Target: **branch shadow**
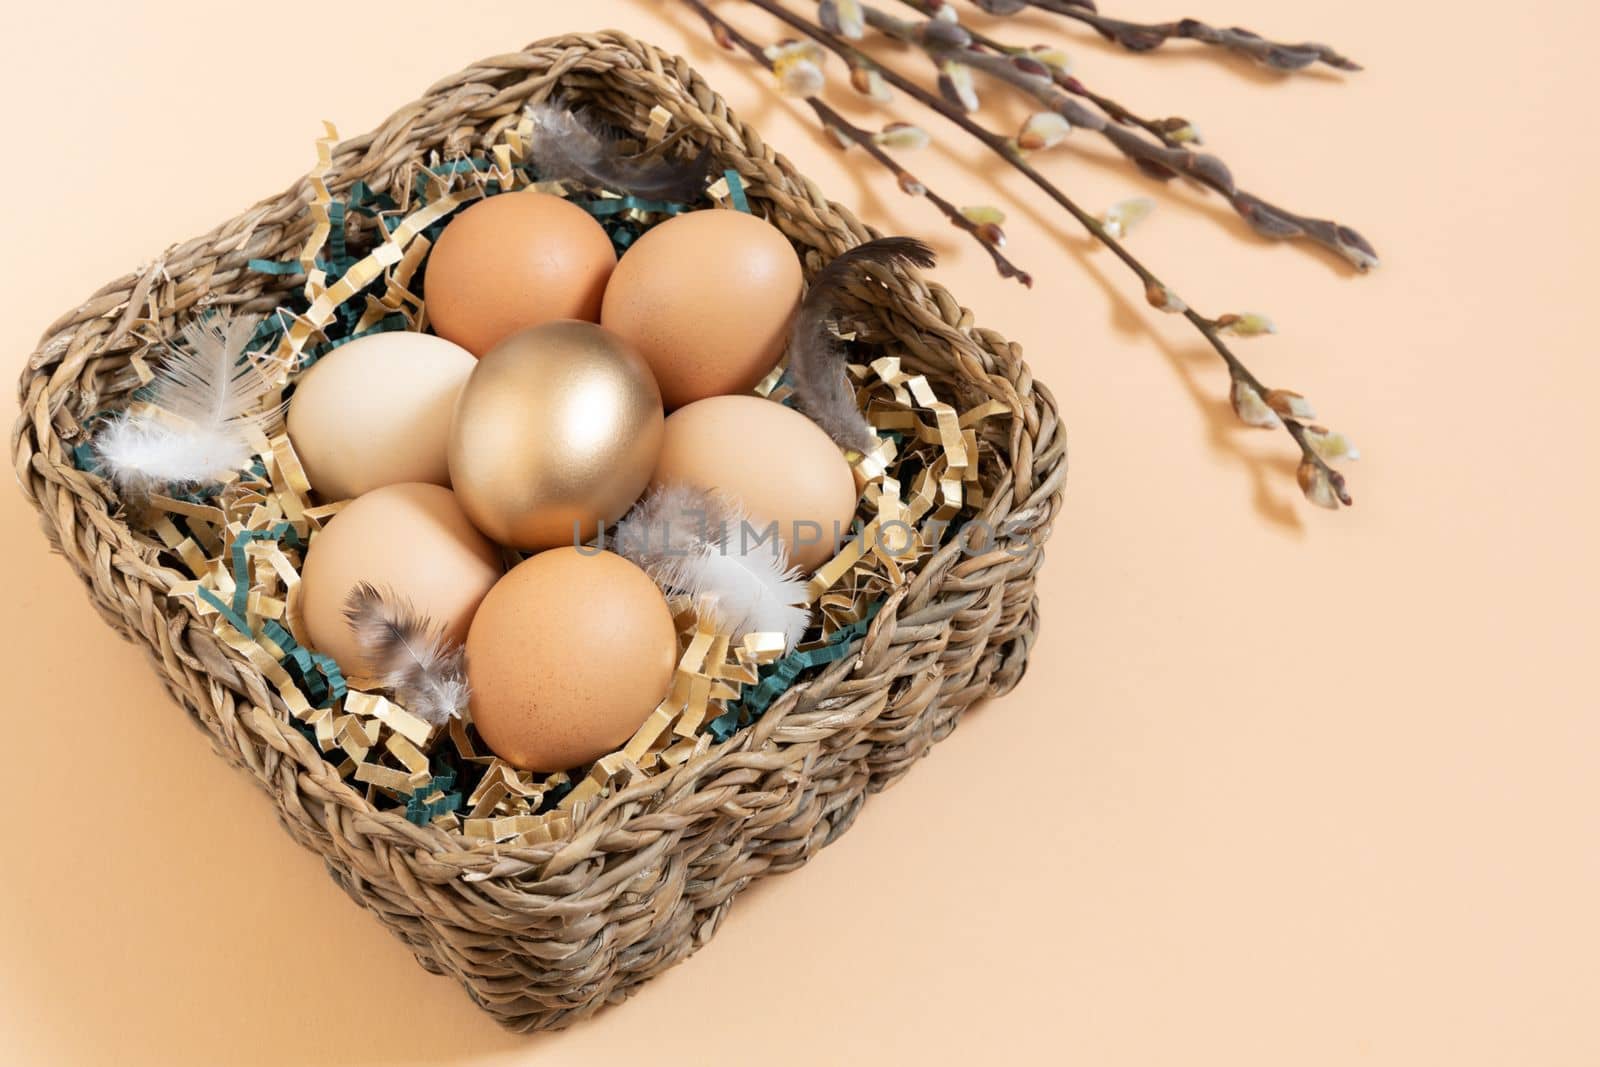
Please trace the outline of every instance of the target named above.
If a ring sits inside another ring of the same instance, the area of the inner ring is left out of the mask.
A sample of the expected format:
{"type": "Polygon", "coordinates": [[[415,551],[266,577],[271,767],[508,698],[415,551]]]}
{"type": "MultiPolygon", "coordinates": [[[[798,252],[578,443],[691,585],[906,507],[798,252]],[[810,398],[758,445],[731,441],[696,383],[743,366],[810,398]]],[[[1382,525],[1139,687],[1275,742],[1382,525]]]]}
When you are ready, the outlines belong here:
{"type": "Polygon", "coordinates": [[[1117,283],[1124,275],[1119,265],[1113,265],[1115,278],[1102,267],[1112,263],[1107,252],[1090,236],[1062,232],[1058,221],[1028,201],[1016,205],[1040,231],[1054,236],[1057,245],[1081,265],[1084,274],[1100,288],[1110,310],[1109,320],[1113,328],[1126,335],[1134,335],[1161,353],[1206,421],[1206,442],[1212,452],[1229,459],[1250,477],[1253,508],[1265,521],[1300,536],[1306,531],[1296,487],[1297,455],[1261,453],[1246,445],[1250,440],[1264,441],[1266,434],[1241,424],[1226,401],[1209,389],[1203,379],[1204,369],[1217,365],[1214,353],[1202,343],[1174,345],[1152,326],[1153,311],[1129,296],[1130,290],[1117,283]]]}

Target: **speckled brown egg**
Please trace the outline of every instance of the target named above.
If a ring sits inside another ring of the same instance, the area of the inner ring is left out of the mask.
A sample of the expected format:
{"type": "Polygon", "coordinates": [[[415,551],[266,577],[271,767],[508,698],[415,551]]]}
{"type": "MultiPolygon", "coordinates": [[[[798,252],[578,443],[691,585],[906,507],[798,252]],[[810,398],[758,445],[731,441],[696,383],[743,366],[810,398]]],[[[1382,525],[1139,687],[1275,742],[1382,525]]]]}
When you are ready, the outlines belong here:
{"type": "Polygon", "coordinates": [[[809,572],[833,556],[836,543],[847,538],[859,495],[851,468],[836,444],[811,419],[784,405],[758,396],[718,396],[691,403],[669,415],[652,484],[682,484],[726,492],[741,502],[758,529],[775,524],[778,537],[789,547],[791,562],[809,572]]]}
{"type": "Polygon", "coordinates": [[[599,321],[629,341],[650,364],[669,410],[709,396],[749,392],[780,361],[803,286],[802,264],[783,233],[754,215],[732,210],[702,210],[679,215],[652,228],[624,253],[607,287],[599,321]]]}
{"type": "Polygon", "coordinates": [[[629,739],[667,693],[677,660],[677,637],[672,615],[657,585],[636,565],[610,552],[564,547],[537,553],[511,570],[491,589],[474,618],[466,646],[472,720],[485,744],[498,756],[521,769],[550,772],[578,767],[617,749],[629,739]]]}
{"type": "Polygon", "coordinates": [[[480,357],[512,333],[557,319],[599,320],[603,294],[617,261],[611,240],[597,220],[572,202],[550,194],[526,191],[497,195],[468,207],[446,226],[428,258],[423,282],[426,308],[435,332],[480,357]]]}
{"type": "Polygon", "coordinates": [[[359,676],[368,670],[344,612],[350,592],[360,583],[368,583],[429,619],[450,641],[464,641],[475,610],[502,572],[499,549],[472,526],[449,489],[425,483],[403,483],[375,489],[351,501],[311,538],[301,574],[300,608],[311,649],[332,656],[346,674],[359,676]]]}

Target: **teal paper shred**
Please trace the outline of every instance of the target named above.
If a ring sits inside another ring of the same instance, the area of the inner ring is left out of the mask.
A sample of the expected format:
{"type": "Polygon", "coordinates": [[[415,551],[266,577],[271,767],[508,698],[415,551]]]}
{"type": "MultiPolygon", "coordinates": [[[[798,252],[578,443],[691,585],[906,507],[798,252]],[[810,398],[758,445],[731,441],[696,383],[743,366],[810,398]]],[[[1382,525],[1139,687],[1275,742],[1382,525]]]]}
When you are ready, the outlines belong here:
{"type": "Polygon", "coordinates": [[[436,757],[429,766],[432,779],[427,796],[437,792],[442,794],[436,802],[428,803],[424,797],[413,792],[408,799],[405,813],[407,820],[417,825],[427,825],[440,815],[459,810],[463,803],[463,793],[454,789],[457,779],[457,773],[454,767],[436,757]]]}
{"type": "Polygon", "coordinates": [[[322,708],[329,707],[347,694],[347,684],[338,666],[331,658],[297,645],[286,652],[281,664],[315,707],[322,708]]]}
{"type": "Polygon", "coordinates": [[[347,198],[347,210],[371,218],[382,212],[393,211],[397,206],[394,200],[386,194],[376,194],[364,180],[358,180],[351,188],[347,198]]]}
{"type": "Polygon", "coordinates": [[[631,196],[616,198],[605,198],[588,201],[572,201],[597,219],[633,210],[671,215],[675,215],[688,210],[687,205],[673,202],[649,200],[631,196]]]}
{"type": "Polygon", "coordinates": [[[754,721],[808,669],[836,661],[849,655],[852,642],[864,635],[882,603],[878,602],[869,606],[864,618],[835,631],[824,645],[791,653],[763,670],[760,682],[727,711],[709,722],[707,728],[717,742],[724,742],[744,725],[754,721]]]}
{"type": "Polygon", "coordinates": [[[101,469],[98,456],[91,443],[82,443],[73,447],[71,454],[73,462],[75,468],[86,473],[99,474],[101,469]]]}
{"type": "Polygon", "coordinates": [[[315,707],[328,707],[347,694],[347,684],[337,664],[329,657],[300,646],[286,629],[275,620],[269,620],[262,626],[262,635],[284,650],[285,655],[280,662],[315,707]]]}
{"type": "Polygon", "coordinates": [[[235,613],[232,607],[210,590],[204,587],[198,587],[195,592],[203,600],[221,613],[227,620],[240,634],[251,635],[250,628],[242,615],[235,613]]]}
{"type": "MultiPolygon", "coordinates": [[[[235,540],[232,547],[232,571],[235,587],[232,608],[235,615],[241,619],[246,615],[249,591],[249,579],[246,549],[249,543],[256,540],[279,541],[293,547],[299,544],[298,534],[286,520],[266,531],[243,530],[235,540]]],[[[239,627],[241,633],[250,634],[249,626],[239,627]]]]}
{"type": "Polygon", "coordinates": [[[729,199],[734,209],[746,213],[750,213],[750,208],[741,179],[736,171],[732,169],[728,169],[723,172],[729,188],[729,199]]]}
{"type": "Polygon", "coordinates": [[[328,211],[329,230],[328,241],[332,263],[336,272],[342,275],[355,261],[347,254],[346,244],[345,221],[346,208],[344,201],[334,200],[329,204],[328,211]]]}

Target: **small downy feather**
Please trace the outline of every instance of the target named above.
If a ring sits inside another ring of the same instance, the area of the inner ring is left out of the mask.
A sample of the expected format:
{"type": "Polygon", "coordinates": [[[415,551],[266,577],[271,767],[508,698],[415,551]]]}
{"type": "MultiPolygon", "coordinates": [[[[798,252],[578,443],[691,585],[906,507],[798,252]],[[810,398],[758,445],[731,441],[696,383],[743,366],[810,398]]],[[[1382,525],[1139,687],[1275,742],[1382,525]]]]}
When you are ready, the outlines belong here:
{"type": "Polygon", "coordinates": [[[646,199],[688,203],[699,198],[708,185],[711,157],[704,151],[690,159],[672,159],[658,152],[626,153],[619,148],[616,139],[573,111],[548,102],[530,106],[529,112],[534,124],[533,140],[530,151],[537,174],[542,180],[573,181],[646,199]]]}
{"type": "Polygon", "coordinates": [[[761,538],[761,531],[731,497],[680,484],[660,486],[634,507],[617,526],[611,547],[646,571],[664,589],[689,595],[699,609],[712,617],[719,631],[737,640],[750,633],[783,633],[786,651],[794,647],[810,623],[805,576],[789,565],[787,550],[775,537],[761,538]]]}
{"type": "Polygon", "coordinates": [[[256,438],[271,427],[281,415],[282,404],[267,404],[276,387],[264,369],[245,352],[258,320],[215,316],[189,323],[183,330],[182,344],[169,346],[163,363],[147,387],[148,405],[157,412],[122,413],[98,432],[94,447],[112,481],[122,490],[147,493],[175,485],[211,484],[250,464],[256,438]]]}
{"type": "Polygon", "coordinates": [[[470,691],[466,676],[464,649],[446,639],[442,630],[405,600],[363,581],[351,591],[344,610],[368,670],[383,688],[390,689],[405,710],[433,725],[439,726],[460,715],[469,702],[470,691]]]}
{"type": "Polygon", "coordinates": [[[928,246],[915,238],[889,237],[872,240],[838,255],[817,273],[794,319],[788,351],[788,362],[798,406],[841,447],[866,454],[877,442],[876,434],[861,412],[847,374],[842,346],[828,329],[846,285],[865,265],[932,267],[936,257],[928,246]]]}

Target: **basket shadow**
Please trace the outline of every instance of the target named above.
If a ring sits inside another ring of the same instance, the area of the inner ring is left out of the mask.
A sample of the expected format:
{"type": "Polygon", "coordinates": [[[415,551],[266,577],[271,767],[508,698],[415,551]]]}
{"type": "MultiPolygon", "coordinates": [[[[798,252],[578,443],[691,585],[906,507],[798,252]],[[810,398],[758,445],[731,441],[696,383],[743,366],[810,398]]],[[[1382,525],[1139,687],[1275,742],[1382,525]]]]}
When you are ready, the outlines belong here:
{"type": "Polygon", "coordinates": [[[162,687],[138,648],[124,642],[98,618],[64,561],[48,556],[28,504],[12,491],[0,506],[0,544],[6,545],[4,579],[16,608],[6,624],[12,726],[8,794],[45,819],[14,854],[0,887],[0,933],[15,1009],[32,1019],[31,1031],[60,1048],[60,1062],[188,1065],[234,1064],[446,1062],[529,1043],[494,1026],[453,983],[417,968],[406,948],[336,890],[317,859],[276,826],[269,800],[215,754],[162,687]],[[426,1003],[427,1025],[386,1018],[394,1006],[426,1003]]]}

